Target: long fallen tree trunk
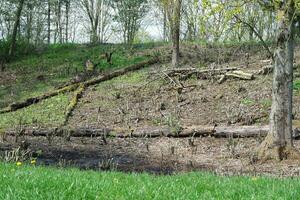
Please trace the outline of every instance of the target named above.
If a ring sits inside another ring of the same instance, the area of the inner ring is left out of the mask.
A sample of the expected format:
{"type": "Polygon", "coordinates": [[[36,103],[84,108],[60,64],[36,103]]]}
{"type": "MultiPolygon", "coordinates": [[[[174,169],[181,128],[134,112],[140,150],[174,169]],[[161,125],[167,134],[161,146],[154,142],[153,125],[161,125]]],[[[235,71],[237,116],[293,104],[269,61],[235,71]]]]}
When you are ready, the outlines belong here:
{"type": "Polygon", "coordinates": [[[250,73],[244,72],[240,70],[237,68],[228,68],[210,69],[200,70],[193,68],[183,68],[181,69],[176,69],[168,70],[167,69],[166,74],[171,77],[174,76],[180,76],[180,80],[185,80],[189,78],[194,75],[199,79],[207,79],[216,76],[221,77],[219,81],[219,84],[223,83],[227,78],[237,78],[243,80],[250,80],[254,79],[254,75],[250,73]]]}
{"type": "Polygon", "coordinates": [[[18,103],[14,103],[5,108],[1,110],[0,109],[0,114],[4,113],[13,112],[20,109],[27,107],[34,104],[38,103],[43,100],[56,96],[56,95],[77,90],[78,87],[83,84],[84,87],[88,87],[105,81],[110,80],[116,77],[121,76],[129,72],[130,72],[141,69],[149,65],[155,64],[155,63],[159,62],[159,58],[154,58],[147,61],[132,65],[132,66],[109,73],[110,74],[100,76],[80,83],[74,83],[76,84],[71,83],[66,85],[62,88],[54,91],[52,92],[46,93],[40,96],[29,98],[23,101],[18,103]]]}
{"type": "Polygon", "coordinates": [[[29,98],[23,101],[24,102],[14,103],[12,104],[8,106],[8,107],[1,110],[0,109],[0,114],[9,112],[13,112],[19,109],[21,109],[29,106],[33,104],[39,103],[41,101],[58,95],[59,94],[60,94],[73,91],[77,89],[79,85],[80,84],[72,84],[74,85],[65,86],[64,88],[51,92],[44,94],[40,96],[29,98]]]}
{"type": "Polygon", "coordinates": [[[210,69],[201,70],[194,68],[181,68],[168,70],[165,72],[169,75],[167,76],[173,76],[180,75],[185,77],[186,78],[191,77],[189,76],[195,75],[200,78],[203,77],[205,77],[213,75],[221,75],[231,71],[235,71],[239,69],[237,68],[233,67],[235,68],[228,68],[210,69]]]}
{"type": "MultiPolygon", "coordinates": [[[[24,130],[25,135],[32,136],[39,136],[48,137],[49,135],[53,135],[59,137],[105,137],[124,138],[128,138],[132,137],[136,138],[140,138],[171,137],[177,138],[196,137],[204,137],[229,138],[247,138],[264,137],[268,134],[269,130],[269,126],[234,126],[224,127],[202,126],[192,126],[181,128],[179,132],[175,132],[169,127],[144,127],[138,128],[134,130],[102,128],[81,128],[69,129],[65,128],[57,129],[28,129],[24,130]]],[[[4,134],[13,136],[18,134],[20,130],[7,130],[4,134]]],[[[300,136],[298,128],[294,128],[294,139],[298,139],[300,136]]]]}
{"type": "Polygon", "coordinates": [[[230,72],[229,72],[224,75],[227,77],[229,77],[238,78],[242,80],[252,80],[254,79],[254,75],[250,73],[248,73],[238,70],[230,72]]]}

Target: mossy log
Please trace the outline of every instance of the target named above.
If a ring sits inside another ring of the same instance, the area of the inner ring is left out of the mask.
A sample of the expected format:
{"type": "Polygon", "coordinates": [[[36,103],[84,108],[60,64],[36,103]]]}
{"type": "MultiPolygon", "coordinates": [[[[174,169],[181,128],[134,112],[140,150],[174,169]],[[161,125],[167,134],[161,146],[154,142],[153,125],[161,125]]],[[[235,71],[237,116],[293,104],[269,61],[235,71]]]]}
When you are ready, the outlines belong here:
{"type": "Polygon", "coordinates": [[[154,58],[137,64],[135,64],[126,68],[121,69],[113,72],[106,75],[91,79],[84,82],[85,87],[89,87],[89,86],[98,84],[105,81],[110,80],[119,76],[125,75],[126,73],[138,70],[150,65],[152,65],[159,62],[159,60],[158,58],[154,58]]]}
{"type": "Polygon", "coordinates": [[[77,90],[75,91],[73,96],[69,104],[66,109],[65,114],[65,120],[64,125],[66,125],[67,124],[70,117],[73,111],[78,103],[78,102],[82,95],[86,87],[85,88],[84,84],[80,84],[77,90]]]}
{"type": "Polygon", "coordinates": [[[4,113],[13,112],[18,110],[29,106],[40,102],[41,101],[55,96],[63,93],[75,91],[81,84],[82,86],[87,87],[98,84],[105,81],[110,80],[119,76],[121,76],[129,72],[141,69],[149,65],[155,64],[155,63],[159,62],[159,58],[155,58],[139,63],[133,65],[126,68],[115,71],[108,74],[97,77],[83,82],[66,84],[63,88],[44,94],[40,96],[29,98],[23,101],[18,103],[14,103],[5,108],[1,110],[0,109],[0,114],[4,113]]]}
{"type": "Polygon", "coordinates": [[[8,106],[8,107],[1,110],[0,109],[0,114],[4,113],[13,112],[20,109],[27,107],[33,104],[39,103],[41,101],[58,95],[62,93],[70,92],[75,90],[78,88],[79,84],[75,84],[71,85],[68,85],[60,89],[56,90],[52,92],[47,93],[40,96],[29,98],[23,101],[24,102],[14,103],[12,104],[8,106]]]}

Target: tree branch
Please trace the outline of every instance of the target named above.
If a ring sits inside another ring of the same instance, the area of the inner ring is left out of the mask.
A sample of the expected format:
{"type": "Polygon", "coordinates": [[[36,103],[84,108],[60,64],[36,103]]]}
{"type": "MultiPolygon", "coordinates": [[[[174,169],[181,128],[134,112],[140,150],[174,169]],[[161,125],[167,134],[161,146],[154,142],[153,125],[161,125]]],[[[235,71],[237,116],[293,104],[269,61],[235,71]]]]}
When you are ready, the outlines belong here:
{"type": "Polygon", "coordinates": [[[259,39],[262,43],[264,47],[268,53],[269,55],[272,59],[274,62],[274,56],[272,52],[266,43],[263,38],[258,32],[255,27],[254,27],[250,24],[248,22],[244,21],[240,18],[239,19],[238,15],[234,15],[235,18],[241,23],[249,27],[250,30],[253,31],[253,32],[259,39]]]}

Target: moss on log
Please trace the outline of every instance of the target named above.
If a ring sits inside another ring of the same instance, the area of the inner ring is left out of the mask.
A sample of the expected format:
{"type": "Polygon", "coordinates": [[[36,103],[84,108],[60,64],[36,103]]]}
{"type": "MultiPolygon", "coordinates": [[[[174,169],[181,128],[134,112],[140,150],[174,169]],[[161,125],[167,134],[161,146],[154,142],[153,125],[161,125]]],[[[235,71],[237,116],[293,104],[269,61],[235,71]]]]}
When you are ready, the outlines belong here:
{"type": "Polygon", "coordinates": [[[79,84],[75,84],[66,86],[65,87],[58,90],[41,95],[36,97],[32,97],[27,99],[22,102],[16,103],[14,103],[5,108],[1,110],[0,109],[0,114],[4,113],[13,112],[26,107],[30,106],[30,105],[38,103],[43,100],[59,95],[59,94],[73,91],[77,89],[79,84]]]}
{"type": "Polygon", "coordinates": [[[157,63],[160,60],[157,58],[152,58],[150,60],[135,64],[126,68],[115,71],[108,74],[97,77],[83,82],[72,84],[74,83],[70,83],[66,85],[62,88],[42,95],[40,96],[29,98],[23,101],[18,103],[14,103],[5,108],[1,110],[0,109],[0,114],[6,113],[13,112],[18,110],[29,106],[40,102],[41,101],[55,96],[62,93],[71,92],[77,90],[77,88],[81,85],[82,85],[87,88],[87,87],[98,84],[105,81],[110,80],[119,76],[125,75],[126,73],[138,70],[150,65],[157,63]]]}
{"type": "Polygon", "coordinates": [[[78,102],[86,88],[84,84],[80,84],[77,90],[75,91],[73,96],[69,104],[66,109],[65,114],[65,120],[64,125],[66,125],[67,124],[70,117],[73,111],[78,103],[78,102]]]}

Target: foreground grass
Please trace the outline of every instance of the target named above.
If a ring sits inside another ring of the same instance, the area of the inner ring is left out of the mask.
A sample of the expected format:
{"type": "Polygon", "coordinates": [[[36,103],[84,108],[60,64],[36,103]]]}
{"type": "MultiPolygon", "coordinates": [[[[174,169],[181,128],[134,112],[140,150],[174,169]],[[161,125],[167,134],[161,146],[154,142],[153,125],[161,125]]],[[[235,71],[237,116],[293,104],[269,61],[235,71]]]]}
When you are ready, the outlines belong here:
{"type": "Polygon", "coordinates": [[[241,177],[221,177],[206,173],[193,173],[171,176],[157,176],[145,174],[128,174],[113,172],[106,172],[80,171],[75,169],[63,170],[55,169],[51,168],[23,166],[19,167],[9,164],[1,164],[0,165],[0,199],[7,199],[11,200],[18,199],[297,199],[300,195],[300,181],[297,179],[284,179],[241,177]]]}

